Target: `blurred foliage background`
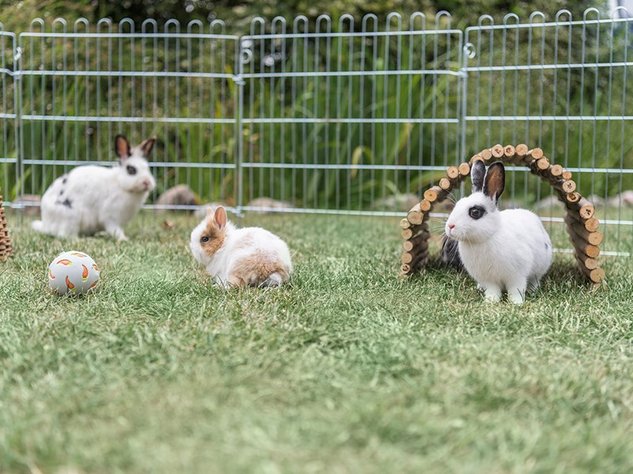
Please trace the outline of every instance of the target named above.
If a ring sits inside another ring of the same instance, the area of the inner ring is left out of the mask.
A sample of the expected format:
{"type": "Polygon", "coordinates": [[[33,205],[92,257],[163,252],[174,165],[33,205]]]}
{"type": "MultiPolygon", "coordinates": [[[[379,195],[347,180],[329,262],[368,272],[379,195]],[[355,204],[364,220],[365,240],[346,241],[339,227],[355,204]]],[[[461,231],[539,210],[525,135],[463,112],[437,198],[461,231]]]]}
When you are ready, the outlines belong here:
{"type": "Polygon", "coordinates": [[[107,17],[117,22],[124,18],[130,18],[138,22],[148,18],[160,20],[177,19],[183,24],[193,19],[210,21],[217,18],[228,20],[237,28],[256,15],[271,18],[279,15],[289,17],[301,14],[314,18],[324,12],[335,18],[346,12],[358,17],[373,12],[381,17],[394,10],[406,16],[417,10],[431,16],[442,10],[450,11],[454,19],[453,26],[460,27],[475,24],[480,15],[488,14],[499,20],[509,12],[525,18],[535,11],[541,11],[551,18],[561,9],[569,10],[579,20],[586,8],[596,6],[604,10],[606,3],[586,0],[569,1],[563,0],[436,0],[288,0],[284,1],[260,0],[235,1],[231,0],[125,0],[121,1],[109,0],[98,1],[94,0],[27,0],[19,1],[1,0],[0,4],[2,20],[7,30],[22,31],[34,17],[50,18],[63,17],[70,21],[83,17],[93,21],[107,17]]]}
{"type": "MultiPolygon", "coordinates": [[[[188,183],[203,200],[222,200],[234,205],[239,190],[244,204],[258,196],[271,196],[301,207],[371,210],[390,210],[384,199],[419,192],[442,176],[444,166],[457,163],[482,148],[498,142],[541,146],[552,159],[569,167],[619,169],[633,162],[633,136],[624,129],[625,121],[583,119],[577,122],[520,120],[493,121],[482,119],[465,123],[465,156],[461,156],[462,125],[455,122],[464,104],[469,116],[604,116],[629,115],[633,102],[626,89],[628,67],[548,68],[518,72],[511,65],[627,62],[629,29],[605,25],[479,32],[468,38],[478,47],[468,67],[501,66],[501,71],[471,71],[464,102],[458,73],[463,64],[458,33],[385,37],[261,38],[242,45],[252,56],[236,70],[240,45],[233,39],[175,38],[22,37],[22,68],[34,71],[22,78],[21,110],[25,117],[22,126],[26,165],[18,180],[17,149],[10,119],[1,118],[3,166],[0,162],[0,187],[10,199],[23,192],[41,194],[52,180],[76,162],[112,160],[112,137],[123,131],[135,142],[153,134],[160,138],[154,156],[158,187],[153,199],[173,185],[188,183]],[[233,75],[239,72],[247,75],[242,87],[245,122],[240,137],[245,163],[241,190],[236,185],[238,86],[233,75]],[[54,71],[112,71],[110,75],[62,75],[54,71]],[[405,70],[440,70],[442,75],[392,73],[405,70]],[[396,120],[410,118],[440,120],[436,123],[396,120]],[[407,168],[422,165],[438,168],[423,172],[407,168]],[[345,122],[345,118],[368,119],[367,123],[345,122]]],[[[504,16],[515,13],[525,22],[533,11],[541,10],[550,21],[560,9],[567,9],[575,20],[582,19],[585,9],[596,5],[604,16],[607,4],[585,1],[409,1],[240,1],[101,1],[27,0],[19,2],[0,1],[4,31],[40,31],[41,25],[28,26],[35,17],[45,18],[45,31],[63,31],[58,16],[68,21],[67,31],[109,31],[109,25],[97,21],[108,17],[115,23],[130,17],[139,32],[144,19],[155,18],[159,32],[168,20],[178,19],[181,31],[245,34],[269,32],[274,17],[287,17],[289,32],[295,15],[304,14],[309,18],[299,31],[314,30],[316,17],[325,12],[332,18],[331,30],[350,29],[349,22],[339,23],[338,18],[346,12],[357,18],[352,28],[359,31],[363,14],[375,13],[380,20],[368,28],[384,29],[387,13],[394,11],[404,16],[399,29],[408,30],[409,14],[419,10],[427,15],[427,28],[434,28],[434,14],[445,9],[452,14],[451,28],[462,30],[488,13],[500,24],[504,16]],[[261,15],[269,21],[252,26],[251,19],[261,15]],[[218,18],[224,19],[227,26],[211,27],[218,18]],[[72,23],[86,17],[88,25],[72,23]]],[[[595,194],[607,198],[633,186],[633,174],[583,172],[576,176],[584,194],[595,194]]],[[[513,201],[530,203],[549,195],[550,189],[522,173],[511,173],[513,201]]],[[[6,114],[14,112],[15,80],[5,74],[0,92],[0,101],[6,114]]],[[[10,69],[13,61],[9,38],[1,37],[2,65],[10,69]]],[[[438,27],[448,28],[447,17],[442,17],[438,27]]]]}

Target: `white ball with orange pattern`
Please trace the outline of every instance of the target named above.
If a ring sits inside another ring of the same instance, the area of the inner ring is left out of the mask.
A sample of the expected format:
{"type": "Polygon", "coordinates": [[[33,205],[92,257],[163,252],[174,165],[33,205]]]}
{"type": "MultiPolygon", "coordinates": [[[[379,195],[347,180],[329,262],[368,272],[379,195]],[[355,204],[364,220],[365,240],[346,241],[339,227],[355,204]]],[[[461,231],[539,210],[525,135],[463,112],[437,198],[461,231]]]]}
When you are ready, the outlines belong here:
{"type": "Polygon", "coordinates": [[[100,271],[94,260],[85,253],[76,251],[68,251],[60,254],[49,264],[48,273],[49,287],[56,293],[60,295],[80,295],[86,293],[94,288],[99,280],[100,276],[100,271]]]}

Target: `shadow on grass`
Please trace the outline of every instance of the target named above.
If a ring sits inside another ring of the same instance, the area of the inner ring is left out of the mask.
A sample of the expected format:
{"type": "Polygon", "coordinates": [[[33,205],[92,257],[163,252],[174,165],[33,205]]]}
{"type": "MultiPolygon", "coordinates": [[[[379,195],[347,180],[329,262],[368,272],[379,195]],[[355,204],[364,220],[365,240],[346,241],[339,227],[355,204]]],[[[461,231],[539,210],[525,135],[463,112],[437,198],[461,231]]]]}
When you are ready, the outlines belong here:
{"type": "MultiPolygon", "coordinates": [[[[576,263],[570,260],[555,257],[551,267],[549,271],[544,278],[551,283],[558,284],[563,283],[567,284],[572,283],[579,286],[583,286],[591,287],[591,283],[580,271],[576,263]]],[[[411,278],[419,278],[423,273],[427,272],[434,275],[442,275],[456,277],[468,278],[468,274],[463,267],[459,267],[443,262],[440,255],[435,255],[430,257],[427,265],[423,268],[418,270],[411,275],[411,278]]]]}

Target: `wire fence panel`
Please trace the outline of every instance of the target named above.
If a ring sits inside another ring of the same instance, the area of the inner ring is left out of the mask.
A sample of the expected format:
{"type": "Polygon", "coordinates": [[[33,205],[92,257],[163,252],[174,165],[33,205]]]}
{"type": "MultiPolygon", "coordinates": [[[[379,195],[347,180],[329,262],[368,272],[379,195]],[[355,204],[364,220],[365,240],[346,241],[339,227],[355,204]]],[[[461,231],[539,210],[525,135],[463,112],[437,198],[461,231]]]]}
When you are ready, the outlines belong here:
{"type": "Polygon", "coordinates": [[[1,106],[0,115],[0,192],[7,201],[7,206],[11,206],[11,201],[16,195],[16,183],[18,176],[18,157],[16,143],[17,123],[15,100],[17,96],[16,91],[16,83],[14,75],[15,34],[3,31],[3,27],[0,23],[0,102],[1,106]]]}
{"type": "Polygon", "coordinates": [[[394,13],[381,22],[373,15],[365,16],[359,24],[347,14],[335,22],[323,14],[312,24],[300,16],[289,25],[283,18],[276,18],[269,24],[258,18],[252,22],[249,35],[241,39],[241,64],[244,81],[244,209],[259,207],[248,204],[258,197],[267,196],[285,203],[277,210],[311,212],[339,212],[397,214],[386,198],[418,191],[431,181],[434,173],[459,159],[461,31],[440,27],[447,22],[442,14],[428,27],[424,15],[414,15],[407,20],[394,13]]]}
{"type": "MultiPolygon", "coordinates": [[[[515,15],[507,15],[501,25],[493,24],[490,17],[483,17],[478,26],[467,28],[465,34],[467,88],[463,136],[466,154],[472,154],[493,143],[524,143],[542,148],[553,162],[561,164],[573,172],[580,192],[594,202],[605,226],[606,250],[612,252],[625,252],[619,245],[621,233],[633,234],[633,207],[626,205],[624,191],[633,189],[633,136],[630,132],[633,121],[633,97],[627,90],[633,64],[633,57],[630,53],[632,19],[601,18],[597,10],[591,9],[580,20],[573,20],[568,12],[561,11],[553,21],[546,21],[543,15],[534,13],[527,23],[520,23],[515,15]]],[[[560,221],[561,209],[555,200],[542,200],[551,195],[551,187],[533,179],[524,168],[510,173],[511,200],[513,204],[532,206],[536,202],[552,202],[549,206],[540,206],[539,213],[553,222],[560,221]]]]}
{"type": "Polygon", "coordinates": [[[48,28],[41,19],[33,22],[29,31],[18,35],[22,52],[22,109],[23,159],[27,172],[24,177],[24,190],[42,193],[53,179],[75,165],[110,162],[115,158],[113,151],[114,136],[122,132],[134,144],[153,135],[159,138],[150,162],[158,184],[151,201],[162,192],[178,183],[186,183],[201,196],[229,200],[233,195],[235,159],[234,147],[237,110],[233,82],[237,37],[223,34],[224,25],[219,21],[206,26],[199,22],[193,22],[183,28],[173,20],[160,27],[151,19],[138,27],[126,20],[116,25],[105,19],[94,25],[79,20],[71,26],[58,19],[48,28]]]}
{"type": "MultiPolygon", "coordinates": [[[[158,185],[146,204],[149,208],[193,209],[194,202],[165,202],[158,197],[176,184],[188,185],[200,202],[220,201],[238,210],[249,210],[399,216],[414,204],[424,190],[442,176],[447,168],[496,143],[540,146],[551,160],[573,171],[580,192],[594,202],[605,226],[607,253],[630,254],[624,243],[633,233],[633,97],[627,90],[633,59],[629,53],[633,32],[633,18],[620,8],[611,19],[590,8],[581,19],[562,11],[551,20],[536,12],[524,23],[511,13],[496,25],[488,15],[466,30],[451,28],[451,18],[445,11],[430,19],[419,12],[406,18],[394,12],[381,20],[371,13],[358,20],[347,14],[340,17],[253,19],[242,36],[227,34],[223,21],[179,23],[173,20],[163,23],[101,20],[94,25],[83,19],[70,24],[60,18],[49,24],[38,18],[20,35],[0,30],[1,107],[0,186],[10,206],[23,194],[42,194],[55,177],[82,163],[112,164],[114,135],[124,133],[135,144],[152,135],[159,138],[150,163],[158,185]]],[[[530,206],[555,227],[563,219],[549,188],[526,174],[526,170],[509,167],[506,205],[530,206]]]]}

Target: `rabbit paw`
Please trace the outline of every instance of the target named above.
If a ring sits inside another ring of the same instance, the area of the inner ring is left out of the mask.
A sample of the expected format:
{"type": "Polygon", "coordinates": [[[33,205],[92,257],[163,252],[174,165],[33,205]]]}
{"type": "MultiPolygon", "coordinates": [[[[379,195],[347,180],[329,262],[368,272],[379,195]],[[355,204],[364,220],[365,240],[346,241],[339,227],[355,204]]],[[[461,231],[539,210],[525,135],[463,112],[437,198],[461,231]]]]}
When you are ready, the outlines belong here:
{"type": "Polygon", "coordinates": [[[489,286],[485,288],[485,297],[486,301],[493,303],[496,303],[500,301],[501,297],[501,290],[499,287],[489,286]]]}
{"type": "Polygon", "coordinates": [[[508,291],[508,300],[512,303],[518,305],[522,305],[524,301],[524,299],[523,295],[521,291],[517,289],[513,289],[508,291]]]}

